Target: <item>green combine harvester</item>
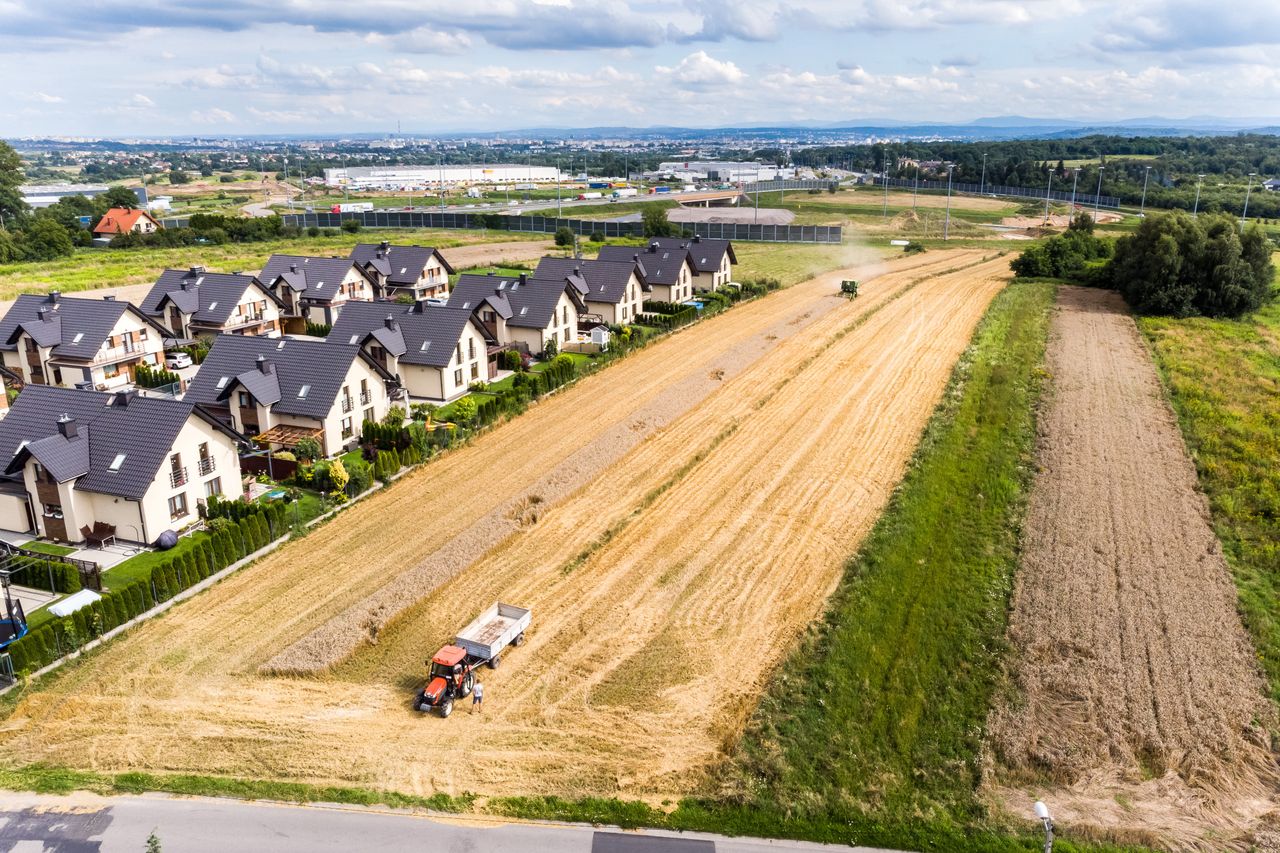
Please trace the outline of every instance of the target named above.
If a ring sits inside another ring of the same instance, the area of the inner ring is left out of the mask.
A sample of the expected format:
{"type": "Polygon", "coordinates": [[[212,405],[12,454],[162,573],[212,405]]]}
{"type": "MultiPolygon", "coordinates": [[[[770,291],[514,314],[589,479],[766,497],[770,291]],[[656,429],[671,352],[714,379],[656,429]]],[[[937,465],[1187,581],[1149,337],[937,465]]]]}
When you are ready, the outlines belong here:
{"type": "Polygon", "coordinates": [[[855,298],[858,294],[859,282],[856,280],[842,280],[840,288],[840,293],[850,299],[855,298]]]}

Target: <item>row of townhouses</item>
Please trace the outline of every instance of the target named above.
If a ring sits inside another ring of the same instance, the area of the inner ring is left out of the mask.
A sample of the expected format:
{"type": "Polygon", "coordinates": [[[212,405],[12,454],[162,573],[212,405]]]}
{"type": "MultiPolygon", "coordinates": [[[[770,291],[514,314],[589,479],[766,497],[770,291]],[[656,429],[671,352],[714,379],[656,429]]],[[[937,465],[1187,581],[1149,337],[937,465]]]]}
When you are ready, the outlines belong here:
{"type": "Polygon", "coordinates": [[[200,267],[165,271],[141,302],[51,294],[21,296],[0,322],[0,355],[8,384],[22,389],[0,424],[0,529],[26,532],[62,542],[83,542],[98,524],[127,540],[150,543],[162,532],[195,522],[199,503],[215,495],[239,496],[242,488],[239,458],[252,445],[280,450],[312,437],[329,457],[355,447],[364,420],[382,420],[394,403],[449,402],[466,393],[472,382],[497,378],[504,351],[533,356],[607,335],[607,326],[634,322],[648,300],[681,302],[730,283],[736,259],[730,242],[696,239],[658,238],[645,247],[607,247],[597,259],[542,258],[533,271],[517,276],[462,274],[450,290],[451,267],[437,249],[376,243],[357,246],[347,259],[273,255],[257,274],[212,272],[200,267]],[[133,388],[140,365],[163,366],[167,350],[211,338],[211,347],[193,375],[165,394],[133,388]],[[325,337],[306,334],[310,323],[332,327],[325,337]]]}

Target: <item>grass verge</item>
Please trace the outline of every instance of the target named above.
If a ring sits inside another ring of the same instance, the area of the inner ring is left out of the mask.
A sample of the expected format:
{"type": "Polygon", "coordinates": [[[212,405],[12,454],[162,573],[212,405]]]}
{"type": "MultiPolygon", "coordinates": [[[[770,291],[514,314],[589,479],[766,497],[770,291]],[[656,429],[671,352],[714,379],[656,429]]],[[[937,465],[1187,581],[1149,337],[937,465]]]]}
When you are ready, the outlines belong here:
{"type": "Polygon", "coordinates": [[[1238,589],[1238,606],[1245,626],[1251,634],[1274,701],[1280,702],[1280,572],[1280,457],[1280,304],[1273,304],[1241,320],[1138,318],[1138,325],[1148,342],[1197,471],[1200,486],[1207,496],[1216,533],[1222,544],[1238,589]]]}
{"type": "Polygon", "coordinates": [[[190,796],[231,797],[242,799],[306,803],[320,802],[359,805],[383,805],[395,808],[422,808],[440,811],[459,812],[469,810],[475,798],[467,793],[456,797],[441,793],[423,797],[365,788],[327,786],[221,777],[133,772],[113,774],[73,770],[36,764],[18,768],[0,768],[0,788],[50,794],[66,794],[76,791],[90,791],[104,795],[131,794],[154,791],[190,796]]]}

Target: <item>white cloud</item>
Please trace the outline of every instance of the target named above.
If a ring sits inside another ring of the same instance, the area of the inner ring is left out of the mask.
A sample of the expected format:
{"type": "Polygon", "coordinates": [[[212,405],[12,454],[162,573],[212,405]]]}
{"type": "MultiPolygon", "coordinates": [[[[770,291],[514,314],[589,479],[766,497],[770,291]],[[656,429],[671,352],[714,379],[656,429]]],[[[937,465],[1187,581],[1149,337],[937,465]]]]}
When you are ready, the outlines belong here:
{"type": "Polygon", "coordinates": [[[49,104],[62,103],[65,99],[60,96],[48,94],[38,90],[31,95],[32,98],[42,103],[49,104]]]}
{"type": "Polygon", "coordinates": [[[694,89],[699,89],[738,84],[746,80],[746,75],[734,62],[717,60],[700,50],[686,56],[674,67],[655,66],[655,71],[660,79],[673,85],[694,89]]]}
{"type": "Polygon", "coordinates": [[[192,110],[189,114],[189,118],[193,123],[202,124],[230,124],[235,123],[238,119],[234,114],[226,110],[214,107],[204,110],[192,110]]]}

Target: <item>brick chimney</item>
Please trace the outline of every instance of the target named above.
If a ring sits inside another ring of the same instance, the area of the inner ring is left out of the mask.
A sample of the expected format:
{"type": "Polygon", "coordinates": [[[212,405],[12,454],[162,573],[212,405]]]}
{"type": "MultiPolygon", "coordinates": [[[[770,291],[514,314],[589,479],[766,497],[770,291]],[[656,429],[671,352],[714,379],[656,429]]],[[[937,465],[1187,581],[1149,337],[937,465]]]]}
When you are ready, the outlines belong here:
{"type": "Polygon", "coordinates": [[[56,305],[60,302],[61,294],[59,290],[54,290],[49,292],[48,296],[48,300],[51,304],[56,305]]]}
{"type": "Polygon", "coordinates": [[[398,325],[398,321],[392,314],[388,314],[384,321],[385,327],[392,331],[397,331],[399,327],[398,325]]]}
{"type": "Polygon", "coordinates": [[[59,432],[63,437],[68,439],[75,438],[78,434],[78,427],[75,419],[71,417],[65,412],[57,422],[57,427],[59,432]]]}
{"type": "Polygon", "coordinates": [[[128,406],[130,402],[137,396],[136,390],[123,390],[115,392],[112,396],[111,403],[112,407],[119,407],[123,408],[128,406]]]}
{"type": "Polygon", "coordinates": [[[274,365],[261,354],[256,358],[256,366],[261,373],[265,375],[270,375],[274,373],[274,365]]]}

